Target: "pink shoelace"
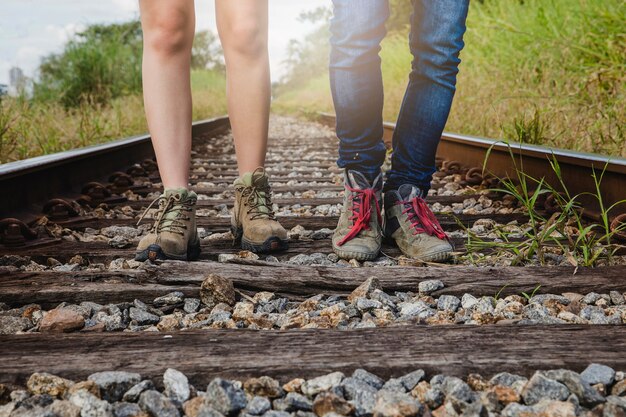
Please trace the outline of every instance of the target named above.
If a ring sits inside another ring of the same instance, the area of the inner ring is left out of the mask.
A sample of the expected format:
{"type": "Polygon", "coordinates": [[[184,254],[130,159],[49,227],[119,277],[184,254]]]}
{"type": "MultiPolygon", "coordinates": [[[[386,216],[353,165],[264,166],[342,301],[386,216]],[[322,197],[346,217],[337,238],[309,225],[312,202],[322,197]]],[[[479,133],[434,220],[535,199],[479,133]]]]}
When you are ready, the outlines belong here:
{"type": "Polygon", "coordinates": [[[411,227],[413,230],[413,235],[425,233],[431,236],[434,236],[442,240],[449,240],[447,235],[429,207],[424,199],[420,197],[416,197],[408,201],[400,201],[397,203],[406,206],[402,213],[403,214],[407,214],[407,221],[411,222],[411,227]]]}
{"type": "Polygon", "coordinates": [[[338,242],[337,245],[341,246],[356,237],[362,230],[370,230],[370,223],[372,212],[371,206],[372,200],[375,201],[376,213],[379,223],[382,223],[382,219],[380,207],[373,188],[363,189],[357,189],[346,186],[346,189],[355,194],[353,197],[353,215],[349,218],[353,222],[353,226],[347,235],[338,242]]]}

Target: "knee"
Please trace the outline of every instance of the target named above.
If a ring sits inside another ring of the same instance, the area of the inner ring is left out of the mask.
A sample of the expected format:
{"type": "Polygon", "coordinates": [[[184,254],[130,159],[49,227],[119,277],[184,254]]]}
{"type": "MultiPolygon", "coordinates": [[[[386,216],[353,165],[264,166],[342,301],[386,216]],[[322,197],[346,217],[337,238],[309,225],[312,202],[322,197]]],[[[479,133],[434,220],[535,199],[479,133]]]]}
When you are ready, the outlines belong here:
{"type": "Polygon", "coordinates": [[[412,44],[412,52],[414,57],[411,76],[418,78],[426,79],[446,86],[452,88],[456,85],[456,78],[459,71],[459,66],[461,61],[459,56],[464,44],[462,39],[455,40],[433,39],[425,39],[419,44],[412,44]]]}
{"type": "Polygon", "coordinates": [[[239,20],[220,27],[220,36],[226,57],[234,55],[249,59],[256,59],[267,55],[267,34],[263,27],[261,22],[254,18],[241,18],[239,20]]]}
{"type": "Polygon", "coordinates": [[[163,56],[171,56],[190,51],[193,43],[193,24],[183,12],[171,10],[161,15],[153,17],[148,24],[144,26],[144,41],[145,47],[163,56]]]}

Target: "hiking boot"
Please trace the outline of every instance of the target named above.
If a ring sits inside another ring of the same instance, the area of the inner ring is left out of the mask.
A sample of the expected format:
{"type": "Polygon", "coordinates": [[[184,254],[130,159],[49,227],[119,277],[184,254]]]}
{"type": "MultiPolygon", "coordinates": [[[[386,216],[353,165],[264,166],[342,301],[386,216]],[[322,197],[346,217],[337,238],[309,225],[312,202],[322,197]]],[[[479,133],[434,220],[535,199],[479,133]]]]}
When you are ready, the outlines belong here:
{"type": "Polygon", "coordinates": [[[240,241],[242,249],[257,253],[266,253],[288,249],[288,240],[286,231],[275,218],[271,200],[271,189],[268,176],[263,168],[257,168],[254,172],[245,174],[234,181],[235,193],[235,202],[231,220],[231,229],[236,242],[240,241]]]}
{"type": "Polygon", "coordinates": [[[425,201],[419,188],[408,184],[400,186],[398,190],[392,190],[385,193],[385,216],[386,220],[385,231],[385,237],[393,238],[400,249],[408,257],[427,262],[438,262],[447,260],[451,255],[453,249],[448,237],[437,220],[425,201]]]}
{"type": "Polygon", "coordinates": [[[332,239],[333,250],[340,258],[349,260],[354,259],[361,261],[373,260],[377,258],[380,251],[382,239],[382,221],[381,210],[382,174],[379,174],[371,184],[362,173],[352,170],[345,170],[344,179],[345,192],[343,209],[332,239]]]}
{"type": "Polygon", "coordinates": [[[135,259],[139,261],[164,259],[184,260],[188,261],[198,259],[200,252],[200,240],[197,233],[195,214],[195,207],[197,199],[196,193],[183,188],[167,190],[151,203],[141,216],[137,224],[139,224],[153,204],[157,201],[159,207],[154,216],[155,221],[150,233],[142,238],[137,247],[135,259]]]}

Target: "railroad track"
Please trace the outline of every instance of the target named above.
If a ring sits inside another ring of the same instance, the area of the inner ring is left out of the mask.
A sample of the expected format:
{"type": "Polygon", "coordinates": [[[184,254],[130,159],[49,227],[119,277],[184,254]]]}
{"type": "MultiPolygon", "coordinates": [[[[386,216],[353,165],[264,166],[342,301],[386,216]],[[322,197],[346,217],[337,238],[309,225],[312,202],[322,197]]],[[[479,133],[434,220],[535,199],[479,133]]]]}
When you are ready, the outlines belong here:
{"type": "MultiPolygon", "coordinates": [[[[133,261],[134,247],[149,225],[134,226],[139,215],[159,192],[161,187],[148,136],[141,136],[94,147],[0,166],[0,185],[4,198],[0,210],[0,407],[19,408],[19,401],[7,398],[35,372],[48,372],[80,382],[95,372],[120,371],[137,372],[161,386],[166,368],[181,370],[195,387],[202,387],[218,377],[242,380],[267,375],[285,384],[291,378],[309,379],[337,371],[348,375],[361,367],[378,375],[405,398],[370,392],[381,403],[398,404],[415,397],[427,408],[402,414],[378,407],[376,416],[418,415],[432,411],[437,415],[498,415],[506,405],[502,389],[527,412],[546,412],[542,407],[566,409],[576,402],[568,394],[577,394],[578,410],[621,410],[623,373],[619,372],[601,386],[589,378],[601,400],[590,400],[574,387],[573,376],[534,374],[540,370],[564,368],[579,373],[596,361],[619,371],[626,371],[626,308],[623,257],[615,256],[612,266],[589,268],[572,266],[565,256],[553,254],[547,265],[511,266],[492,249],[485,250],[487,262],[477,267],[467,253],[468,236],[479,236],[483,242],[496,242],[494,232],[499,226],[522,236],[530,216],[512,199],[488,190],[496,183],[494,175],[483,175],[482,164],[487,147],[494,146],[487,171],[499,176],[512,175],[509,149],[485,140],[448,135],[443,138],[433,188],[427,200],[456,245],[457,263],[429,266],[403,258],[398,249],[385,243],[380,259],[364,263],[339,261],[331,252],[330,236],[336,223],[342,196],[341,173],[335,164],[336,142],[332,130],[320,124],[283,118],[273,119],[268,161],[279,219],[290,230],[291,246],[287,252],[259,257],[233,248],[228,226],[233,194],[230,185],[238,174],[226,117],[194,124],[191,184],[198,194],[198,223],[202,240],[202,255],[198,262],[141,263],[133,261]],[[469,374],[489,377],[509,371],[531,381],[507,387],[498,377],[490,382],[469,374]],[[211,302],[214,285],[235,291],[232,298],[211,302]],[[403,379],[404,388],[397,388],[397,378],[421,368],[427,377],[403,379]],[[466,384],[456,377],[465,378],[472,394],[466,398],[447,385],[466,384]],[[532,396],[539,392],[552,402],[537,405],[532,396]],[[427,390],[441,391],[441,401],[428,400],[427,390]],[[444,374],[451,383],[436,379],[444,374]]],[[[603,194],[608,205],[622,198],[626,162],[558,151],[567,186],[573,194],[589,188],[590,168],[606,167],[603,194]]],[[[346,387],[350,378],[327,386],[337,397],[332,401],[307,388],[293,388],[313,403],[283,411],[328,410],[342,414],[371,415],[346,387]]],[[[536,147],[514,149],[530,176],[547,174],[549,151],[536,147]]],[[[587,217],[597,218],[598,207],[585,204],[587,217]]],[[[154,415],[161,415],[145,400],[140,408],[154,415]]],[[[555,212],[548,202],[542,202],[545,218],[555,212]]],[[[619,226],[620,205],[611,214],[619,226]]],[[[100,394],[106,397],[109,387],[100,384],[100,394]]],[[[56,396],[72,399],[66,391],[56,396]]]]}

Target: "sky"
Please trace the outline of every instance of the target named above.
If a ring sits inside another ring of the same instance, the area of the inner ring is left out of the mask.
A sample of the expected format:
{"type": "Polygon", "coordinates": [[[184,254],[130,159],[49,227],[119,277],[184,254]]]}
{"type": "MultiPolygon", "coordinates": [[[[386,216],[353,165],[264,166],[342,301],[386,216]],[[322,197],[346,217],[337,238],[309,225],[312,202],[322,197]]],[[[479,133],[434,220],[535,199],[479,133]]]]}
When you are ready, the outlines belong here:
{"type": "MultiPolygon", "coordinates": [[[[60,52],[64,44],[73,34],[92,23],[104,23],[121,22],[139,17],[138,0],[1,0],[0,13],[0,84],[9,84],[9,69],[14,66],[21,67],[27,76],[33,76],[41,58],[51,53],[60,52]]],[[[298,15],[303,11],[330,5],[330,0],[269,0],[270,8],[270,56],[272,68],[272,79],[277,80],[285,73],[282,63],[286,58],[287,46],[290,40],[302,38],[312,27],[297,20],[298,15]]],[[[216,30],[214,7],[214,0],[196,0],[197,30],[216,30]]]]}

